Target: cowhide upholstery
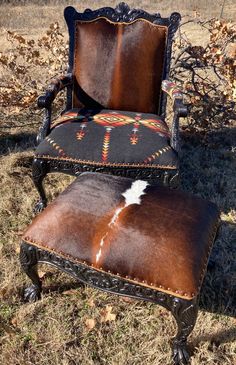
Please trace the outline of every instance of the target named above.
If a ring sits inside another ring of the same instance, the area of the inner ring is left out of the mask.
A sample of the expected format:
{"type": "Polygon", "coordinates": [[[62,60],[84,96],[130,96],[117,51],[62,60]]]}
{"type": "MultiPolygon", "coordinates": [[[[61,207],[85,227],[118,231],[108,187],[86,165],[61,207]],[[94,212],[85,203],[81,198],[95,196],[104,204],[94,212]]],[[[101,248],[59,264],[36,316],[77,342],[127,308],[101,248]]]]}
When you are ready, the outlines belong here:
{"type": "Polygon", "coordinates": [[[24,233],[22,241],[55,253],[72,261],[79,262],[111,275],[120,277],[132,282],[168,293],[181,298],[190,299],[194,298],[199,292],[206,269],[207,263],[218,225],[219,213],[215,205],[210,202],[181,191],[175,191],[165,187],[147,186],[140,195],[140,204],[136,203],[126,206],[128,196],[121,195],[131,190],[134,182],[130,179],[95,173],[83,173],[37,217],[33,221],[24,233]]]}
{"type": "Polygon", "coordinates": [[[139,19],[129,23],[121,22],[112,22],[105,18],[101,17],[97,19],[89,22],[79,21],[75,21],[75,45],[73,75],[75,76],[75,80],[73,92],[73,107],[81,107],[96,108],[99,106],[107,109],[133,111],[144,113],[158,113],[159,109],[159,105],[164,61],[164,55],[168,28],[150,22],[144,19],[139,19]]]}

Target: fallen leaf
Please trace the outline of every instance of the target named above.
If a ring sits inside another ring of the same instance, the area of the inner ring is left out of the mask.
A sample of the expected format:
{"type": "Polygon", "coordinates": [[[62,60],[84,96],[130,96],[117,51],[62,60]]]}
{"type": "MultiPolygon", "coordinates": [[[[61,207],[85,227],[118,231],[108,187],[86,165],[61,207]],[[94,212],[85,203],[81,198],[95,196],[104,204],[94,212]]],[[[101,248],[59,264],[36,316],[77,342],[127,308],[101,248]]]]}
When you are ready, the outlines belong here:
{"type": "Polygon", "coordinates": [[[8,335],[12,335],[16,333],[16,329],[11,326],[10,325],[6,323],[4,319],[0,317],[0,326],[8,335]]]}
{"type": "Polygon", "coordinates": [[[20,231],[14,231],[14,232],[16,235],[21,237],[23,235],[24,231],[22,230],[18,230],[20,231]]]}
{"type": "Polygon", "coordinates": [[[73,295],[78,293],[79,292],[75,289],[72,289],[64,291],[61,293],[64,295],[73,295]]]}
{"type": "Polygon", "coordinates": [[[46,272],[41,270],[38,270],[39,279],[40,277],[42,279],[46,274],[46,272]]]}
{"type": "Polygon", "coordinates": [[[2,287],[0,290],[0,298],[4,298],[6,293],[7,293],[7,287],[5,286],[6,287],[2,287]]]}
{"type": "Polygon", "coordinates": [[[120,299],[128,303],[132,303],[135,302],[135,299],[129,297],[123,296],[125,297],[120,297],[120,299]]]}
{"type": "Polygon", "coordinates": [[[20,252],[20,246],[18,244],[15,249],[15,251],[18,255],[20,252]]]}
{"type": "Polygon", "coordinates": [[[95,307],[95,304],[93,299],[89,299],[88,302],[89,307],[95,307]]]}
{"type": "Polygon", "coordinates": [[[16,316],[15,318],[14,316],[11,320],[11,324],[15,327],[17,327],[18,323],[16,316]]]}
{"type": "Polygon", "coordinates": [[[90,319],[86,319],[85,324],[88,331],[92,330],[95,326],[96,325],[96,321],[92,318],[88,318],[90,319]]]}
{"type": "Polygon", "coordinates": [[[112,306],[107,305],[101,312],[101,316],[100,320],[102,323],[105,322],[111,321],[115,321],[116,317],[116,314],[112,313],[112,306]]]}

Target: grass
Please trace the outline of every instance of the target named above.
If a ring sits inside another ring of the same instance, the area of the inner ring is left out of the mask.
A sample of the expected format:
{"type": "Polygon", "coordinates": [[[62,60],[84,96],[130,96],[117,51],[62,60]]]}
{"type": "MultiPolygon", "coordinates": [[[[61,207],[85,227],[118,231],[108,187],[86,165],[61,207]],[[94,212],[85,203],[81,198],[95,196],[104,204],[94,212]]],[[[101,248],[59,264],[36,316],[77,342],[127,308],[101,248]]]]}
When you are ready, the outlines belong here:
{"type": "MultiPolygon", "coordinates": [[[[12,0],[6,1],[2,0],[0,4],[2,10],[4,5],[4,11],[0,11],[0,22],[1,26],[7,28],[11,27],[15,30],[25,30],[25,25],[27,21],[27,26],[33,33],[38,31],[38,29],[46,28],[51,19],[62,23],[62,16],[64,7],[70,5],[75,6],[78,10],[82,11],[86,8],[90,8],[95,9],[101,6],[109,6],[113,7],[122,1],[116,0],[87,0],[84,2],[74,0],[48,1],[39,0],[31,1],[23,1],[12,0]]],[[[222,8],[222,2],[217,3],[213,0],[201,0],[197,1],[191,0],[158,0],[158,4],[156,0],[126,0],[130,7],[143,8],[148,11],[153,12],[160,12],[164,16],[169,16],[170,12],[175,11],[181,12],[182,15],[193,15],[197,12],[200,13],[203,18],[216,17],[220,16],[222,8]]],[[[226,0],[223,9],[223,18],[230,20],[235,20],[235,5],[231,0],[226,0]]]]}
{"type": "MultiPolygon", "coordinates": [[[[33,304],[27,304],[22,301],[22,289],[30,282],[21,271],[18,258],[20,238],[22,231],[32,219],[32,208],[37,197],[31,178],[31,166],[36,132],[40,122],[40,116],[36,116],[34,122],[5,115],[5,110],[1,110],[0,141],[0,259],[1,263],[0,276],[0,364],[17,365],[140,365],[166,365],[170,363],[170,343],[175,331],[175,324],[170,314],[165,310],[153,304],[136,301],[129,301],[82,286],[78,287],[75,281],[64,274],[45,266],[41,267],[40,271],[44,284],[43,300],[33,304]],[[104,310],[110,305],[115,316],[115,320],[103,322],[104,310]],[[92,319],[95,327],[90,328],[87,321],[92,319]]],[[[220,207],[222,222],[220,231],[212,252],[212,259],[215,264],[208,270],[202,289],[200,300],[200,310],[196,326],[190,338],[191,349],[195,349],[192,359],[192,365],[232,365],[236,363],[236,273],[235,267],[236,257],[236,229],[235,150],[236,130],[232,126],[223,130],[209,133],[205,136],[183,134],[181,160],[182,189],[214,201],[220,207]]],[[[51,200],[70,183],[73,178],[63,175],[51,175],[46,182],[51,200]]],[[[48,24],[57,17],[61,19],[62,5],[52,6],[55,11],[49,10],[42,24],[48,24]]],[[[24,23],[30,7],[20,7],[21,15],[16,21],[17,26],[24,23]]],[[[155,11],[154,2],[145,2],[147,10],[155,11]]],[[[31,32],[31,18],[26,28],[21,27],[23,32],[31,32]]],[[[99,5],[108,5],[106,1],[99,1],[99,5]]],[[[88,0],[87,5],[91,6],[96,2],[88,0]]],[[[144,2],[135,2],[140,8],[144,2]]],[[[11,27],[5,18],[5,27],[11,27]]],[[[17,8],[5,7],[13,12],[17,8]]],[[[36,28],[40,26],[38,19],[36,28]]]]}

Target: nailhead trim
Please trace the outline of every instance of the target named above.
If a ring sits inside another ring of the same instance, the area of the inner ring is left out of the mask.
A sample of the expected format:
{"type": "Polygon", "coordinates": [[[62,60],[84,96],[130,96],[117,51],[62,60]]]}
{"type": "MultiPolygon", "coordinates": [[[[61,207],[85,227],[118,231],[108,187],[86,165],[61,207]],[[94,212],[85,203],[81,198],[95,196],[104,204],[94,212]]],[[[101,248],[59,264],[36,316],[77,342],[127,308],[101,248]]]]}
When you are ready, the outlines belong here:
{"type": "Polygon", "coordinates": [[[207,258],[204,263],[202,271],[200,275],[199,283],[198,288],[196,293],[187,293],[180,290],[173,290],[170,288],[166,288],[162,285],[157,285],[153,283],[149,283],[146,281],[142,281],[137,278],[132,278],[127,275],[123,277],[120,273],[114,273],[109,270],[105,270],[102,268],[97,268],[92,262],[91,264],[85,261],[81,261],[78,259],[71,256],[60,251],[56,251],[56,250],[45,245],[46,244],[36,242],[35,240],[27,236],[22,238],[24,242],[31,244],[44,250],[47,250],[61,256],[74,262],[81,263],[89,267],[93,267],[97,270],[106,273],[122,278],[146,287],[151,287],[156,290],[166,292],[169,294],[181,297],[190,300],[197,296],[201,288],[202,283],[205,273],[208,261],[209,255],[211,251],[219,224],[220,221],[219,218],[213,227],[212,232],[209,237],[208,243],[207,258]],[[147,285],[142,285],[145,283],[147,285]]]}
{"type": "Polygon", "coordinates": [[[145,164],[134,164],[124,163],[126,164],[120,163],[104,163],[100,162],[83,160],[75,159],[67,157],[63,158],[57,157],[52,157],[49,155],[35,155],[35,157],[40,159],[57,160],[67,161],[76,163],[80,163],[90,165],[101,166],[110,167],[108,166],[121,167],[125,167],[144,168],[151,168],[172,169],[178,169],[178,167],[174,165],[165,165],[145,164]]]}

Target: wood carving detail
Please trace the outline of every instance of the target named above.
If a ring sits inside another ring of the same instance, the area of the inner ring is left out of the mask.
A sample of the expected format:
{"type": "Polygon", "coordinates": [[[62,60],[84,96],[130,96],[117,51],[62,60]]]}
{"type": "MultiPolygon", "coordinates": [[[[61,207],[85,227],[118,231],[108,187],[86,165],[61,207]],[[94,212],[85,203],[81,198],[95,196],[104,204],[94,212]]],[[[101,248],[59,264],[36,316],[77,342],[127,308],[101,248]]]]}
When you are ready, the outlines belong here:
{"type": "Polygon", "coordinates": [[[169,294],[162,292],[133,283],[129,282],[122,278],[98,271],[93,268],[81,263],[73,262],[58,255],[23,242],[21,245],[20,257],[21,267],[30,278],[33,284],[29,287],[25,289],[24,296],[25,300],[30,301],[35,301],[41,298],[42,285],[37,272],[37,263],[46,263],[56,267],[72,276],[76,279],[94,287],[114,294],[123,295],[142,300],[153,302],[162,306],[171,311],[176,321],[178,328],[177,334],[173,342],[173,358],[175,365],[187,364],[190,357],[187,348],[187,338],[193,329],[196,321],[198,308],[197,298],[190,300],[181,299],[169,294]]]}

